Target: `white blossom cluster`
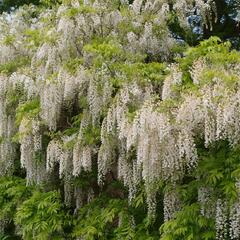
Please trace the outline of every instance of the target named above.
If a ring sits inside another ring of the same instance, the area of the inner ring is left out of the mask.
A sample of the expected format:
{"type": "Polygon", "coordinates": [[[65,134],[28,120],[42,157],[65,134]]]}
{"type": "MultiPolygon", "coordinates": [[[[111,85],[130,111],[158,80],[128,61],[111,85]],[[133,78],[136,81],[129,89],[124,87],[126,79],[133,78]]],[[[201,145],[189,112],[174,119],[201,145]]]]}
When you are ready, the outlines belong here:
{"type": "Polygon", "coordinates": [[[72,137],[64,137],[63,139],[59,140],[53,139],[53,140],[49,142],[47,149],[46,166],[47,171],[52,171],[57,163],[59,164],[59,174],[60,178],[64,178],[69,179],[69,176],[71,179],[72,171],[73,171],[72,152],[65,146],[63,145],[65,144],[72,140],[72,137]]]}
{"type": "Polygon", "coordinates": [[[71,206],[73,199],[74,190],[71,183],[73,168],[73,156],[72,151],[71,151],[67,148],[66,144],[70,142],[74,136],[70,137],[64,137],[60,140],[53,139],[53,140],[49,142],[47,149],[46,164],[46,170],[49,172],[53,171],[57,163],[59,166],[59,177],[64,180],[64,201],[66,205],[71,206]]]}
{"type": "Polygon", "coordinates": [[[212,198],[211,198],[213,190],[210,188],[204,187],[202,187],[198,189],[198,202],[200,203],[201,209],[201,214],[206,217],[211,218],[209,217],[215,216],[215,202],[213,202],[212,198]]]}
{"type": "MultiPolygon", "coordinates": [[[[216,204],[216,213],[215,217],[216,223],[216,239],[226,239],[226,235],[227,237],[228,233],[231,240],[235,240],[240,238],[240,213],[239,196],[239,192],[238,193],[238,198],[236,202],[232,203],[228,206],[227,203],[220,199],[219,198],[216,204]]],[[[239,191],[239,185],[239,181],[236,182],[236,187],[238,191],[239,191]]]]}
{"type": "Polygon", "coordinates": [[[227,219],[228,221],[227,212],[227,203],[223,201],[220,199],[219,198],[216,204],[216,239],[221,240],[223,240],[227,238],[228,234],[228,224],[227,219]]]}
{"type": "Polygon", "coordinates": [[[0,176],[9,175],[11,175],[13,168],[14,163],[14,159],[16,155],[16,150],[14,145],[12,144],[11,139],[15,134],[16,132],[15,120],[13,114],[7,114],[8,102],[6,98],[7,92],[9,85],[11,85],[8,78],[4,76],[0,76],[0,134],[1,138],[0,151],[0,161],[1,165],[0,170],[0,176]]]}
{"type": "Polygon", "coordinates": [[[37,183],[37,184],[41,183],[45,180],[46,176],[45,160],[41,158],[42,150],[42,136],[40,126],[40,121],[37,119],[33,119],[31,120],[27,118],[23,118],[19,127],[19,133],[20,137],[19,141],[20,143],[21,159],[20,157],[21,166],[26,169],[27,179],[28,184],[37,183]]]}
{"type": "Polygon", "coordinates": [[[164,197],[163,204],[164,202],[164,220],[165,222],[171,220],[173,218],[175,213],[180,210],[181,204],[179,199],[178,192],[177,193],[176,189],[172,189],[165,192],[164,197]]]}
{"type": "Polygon", "coordinates": [[[3,64],[13,60],[17,57],[21,55],[22,56],[32,56],[32,50],[26,46],[25,37],[24,35],[25,31],[32,27],[34,28],[36,19],[30,16],[36,12],[36,7],[30,6],[27,11],[23,8],[21,8],[15,12],[10,15],[6,13],[1,14],[0,19],[0,49],[1,53],[0,60],[0,64],[3,64]]]}
{"type": "Polygon", "coordinates": [[[231,207],[230,212],[229,221],[230,219],[230,235],[231,239],[235,240],[240,238],[240,207],[239,202],[237,202],[231,207]]]}

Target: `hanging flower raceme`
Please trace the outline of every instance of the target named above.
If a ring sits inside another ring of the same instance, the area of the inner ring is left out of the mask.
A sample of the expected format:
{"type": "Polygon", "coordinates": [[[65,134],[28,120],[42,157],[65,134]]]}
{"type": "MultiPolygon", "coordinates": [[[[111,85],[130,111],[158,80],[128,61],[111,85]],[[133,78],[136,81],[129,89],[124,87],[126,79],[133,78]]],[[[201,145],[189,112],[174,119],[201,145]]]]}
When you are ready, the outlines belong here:
{"type": "Polygon", "coordinates": [[[46,180],[46,173],[45,160],[42,155],[42,135],[40,121],[36,119],[23,118],[20,124],[19,129],[19,134],[20,138],[19,141],[21,145],[20,147],[21,155],[20,162],[21,160],[21,167],[26,169],[27,176],[27,180],[28,184],[36,183],[39,184],[46,180]]]}

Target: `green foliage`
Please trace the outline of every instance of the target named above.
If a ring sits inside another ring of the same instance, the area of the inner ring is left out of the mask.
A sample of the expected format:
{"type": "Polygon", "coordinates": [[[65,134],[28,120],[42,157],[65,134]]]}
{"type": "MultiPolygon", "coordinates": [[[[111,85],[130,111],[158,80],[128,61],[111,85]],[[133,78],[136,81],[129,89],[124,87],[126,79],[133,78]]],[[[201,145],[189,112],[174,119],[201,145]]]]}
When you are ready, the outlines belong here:
{"type": "Polygon", "coordinates": [[[125,62],[127,59],[128,63],[143,60],[143,56],[137,55],[132,54],[128,52],[120,45],[116,39],[103,39],[99,38],[101,39],[96,39],[90,44],[88,44],[84,46],[83,50],[88,53],[91,57],[93,65],[96,68],[100,68],[103,66],[107,67],[111,74],[114,75],[113,69],[112,68],[112,64],[117,63],[125,62]]]}
{"type": "Polygon", "coordinates": [[[100,134],[101,130],[100,127],[91,125],[88,126],[88,127],[84,129],[83,134],[83,144],[86,145],[94,145],[99,144],[100,140],[100,134]]]}
{"type": "Polygon", "coordinates": [[[229,68],[230,65],[235,64],[239,64],[240,55],[238,51],[234,50],[231,50],[231,42],[223,42],[217,37],[212,37],[207,40],[203,41],[196,47],[189,48],[186,52],[184,58],[177,59],[178,63],[179,61],[180,68],[183,72],[183,83],[178,87],[178,91],[195,91],[199,89],[202,85],[207,84],[211,84],[215,78],[221,78],[228,86],[233,88],[238,82],[238,76],[235,74],[226,74],[225,69],[229,68]],[[200,59],[204,59],[206,66],[210,66],[208,70],[207,67],[201,75],[199,80],[200,82],[199,86],[193,83],[190,72],[194,62],[200,59]]]}
{"type": "Polygon", "coordinates": [[[64,227],[70,224],[70,219],[69,215],[64,212],[63,204],[61,202],[60,195],[57,191],[43,193],[38,191],[33,193],[32,197],[25,201],[18,209],[15,220],[17,224],[21,226],[19,234],[21,234],[24,239],[28,240],[35,239],[39,240],[52,239],[64,239],[64,227]]]}
{"type": "Polygon", "coordinates": [[[192,64],[194,60],[198,59],[199,57],[209,55],[207,54],[215,52],[213,53],[219,52],[223,50],[226,52],[230,51],[229,50],[229,44],[222,43],[221,41],[222,40],[217,37],[212,37],[202,42],[196,47],[189,48],[186,53],[186,55],[184,58],[180,59],[181,67],[184,70],[189,70],[189,68],[192,64]]]}
{"type": "Polygon", "coordinates": [[[61,133],[62,132],[58,132],[57,135],[61,135],[61,134],[63,135],[70,136],[74,134],[79,132],[79,129],[81,121],[82,115],[80,114],[77,115],[72,117],[70,122],[69,123],[70,127],[66,129],[61,133]]]}
{"type": "Polygon", "coordinates": [[[136,227],[132,226],[134,217],[132,214],[134,211],[134,209],[129,208],[126,200],[116,199],[109,199],[109,197],[103,195],[88,204],[79,210],[78,218],[74,223],[73,237],[81,237],[86,240],[105,239],[111,239],[122,240],[127,239],[132,240],[136,239],[143,240],[147,239],[150,240],[159,239],[157,234],[153,232],[149,231],[149,226],[145,217],[136,227]],[[120,218],[120,224],[118,223],[120,218]]]}
{"type": "Polygon", "coordinates": [[[24,91],[21,86],[18,86],[18,87],[8,90],[7,94],[6,95],[6,111],[8,115],[12,115],[14,114],[13,110],[15,110],[19,104],[20,101],[25,100],[24,93],[24,91]]]}
{"type": "MultiPolygon", "coordinates": [[[[54,34],[50,35],[46,33],[49,31],[49,28],[47,27],[40,30],[38,29],[33,29],[29,28],[25,30],[23,34],[24,34],[25,39],[26,47],[30,49],[35,49],[41,45],[42,44],[47,42],[48,43],[53,44],[55,43],[58,36],[58,34],[54,34]]],[[[51,19],[45,19],[41,21],[47,21],[51,22],[51,19]]]]}
{"type": "MultiPolygon", "coordinates": [[[[77,134],[79,133],[79,129],[83,115],[82,113],[79,114],[71,118],[71,120],[69,123],[69,127],[67,128],[63,131],[53,132],[49,134],[50,138],[60,138],[63,136],[75,136],[73,139],[64,145],[64,148],[68,149],[72,149],[74,146],[76,142],[77,138],[77,134]]],[[[82,132],[81,144],[84,146],[86,145],[90,146],[91,145],[98,145],[100,142],[100,135],[101,131],[100,126],[96,125],[88,124],[88,126],[86,126],[82,132]]]]}
{"type": "Polygon", "coordinates": [[[105,59],[113,59],[117,57],[118,58],[122,56],[123,54],[123,52],[120,45],[118,46],[116,43],[112,42],[107,43],[105,42],[101,43],[95,42],[95,43],[87,45],[84,46],[84,50],[87,52],[95,54],[100,55],[105,59]]]}
{"type": "Polygon", "coordinates": [[[19,67],[20,68],[26,66],[28,63],[29,65],[30,59],[27,57],[19,57],[15,58],[15,59],[4,64],[1,64],[0,67],[0,73],[5,73],[3,74],[11,75],[12,73],[17,71],[19,67]]]}
{"type": "Polygon", "coordinates": [[[96,9],[90,6],[81,6],[77,8],[73,8],[67,9],[69,10],[65,12],[65,15],[70,18],[76,16],[77,14],[81,14],[96,13],[96,9]]]}
{"type": "MultiPolygon", "coordinates": [[[[137,199],[134,207],[129,207],[126,198],[113,198],[109,195],[103,194],[96,198],[90,203],[80,208],[78,213],[73,219],[63,205],[59,192],[56,191],[46,192],[41,191],[35,187],[26,187],[26,180],[14,177],[12,178],[0,178],[0,219],[8,220],[8,225],[5,226],[7,230],[9,225],[14,223],[18,225],[18,230],[17,234],[25,240],[38,239],[36,240],[59,239],[71,239],[77,237],[82,237],[87,240],[104,239],[147,239],[151,240],[158,239],[158,234],[150,229],[146,216],[146,212],[141,209],[144,205],[145,194],[142,192],[137,199]],[[135,228],[130,224],[136,216],[137,224],[135,228]],[[73,226],[72,232],[70,237],[71,226],[73,226]],[[120,218],[120,224],[118,224],[120,218]]],[[[91,173],[85,173],[73,184],[86,190],[94,183],[88,184],[96,179],[96,175],[92,175],[92,181],[88,180],[91,173]]],[[[117,195],[123,190],[122,185],[116,182],[111,184],[111,190],[106,190],[112,195],[111,191],[115,191],[117,195]]],[[[10,239],[17,239],[13,232],[8,231],[10,239]]],[[[2,233],[2,239],[9,238],[2,233]]]]}
{"type": "Polygon", "coordinates": [[[27,46],[32,46],[39,47],[43,40],[39,30],[37,29],[28,29],[25,31],[26,41],[26,42],[30,44],[27,46]]]}
{"type": "Polygon", "coordinates": [[[3,39],[2,43],[5,45],[10,46],[14,43],[15,39],[15,36],[10,34],[8,35],[3,39]]]}
{"type": "Polygon", "coordinates": [[[135,63],[131,64],[127,63],[120,64],[118,63],[114,64],[114,68],[113,68],[116,72],[120,72],[124,77],[126,80],[124,81],[137,81],[144,84],[145,83],[150,82],[154,83],[159,86],[163,85],[162,84],[164,79],[168,72],[166,65],[167,64],[155,62],[148,63],[144,63],[138,62],[140,63],[135,63]]]}
{"type": "Polygon", "coordinates": [[[2,234],[0,239],[18,239],[14,232],[10,232],[9,228],[14,230],[13,223],[15,223],[19,226],[18,230],[19,230],[18,234],[25,240],[32,239],[45,240],[50,238],[53,239],[64,239],[65,235],[64,230],[71,225],[71,217],[64,209],[63,203],[61,201],[60,195],[57,191],[47,192],[40,192],[35,186],[30,187],[26,186],[26,181],[23,179],[15,177],[6,177],[4,178],[0,178],[0,220],[6,221],[5,228],[8,232],[9,236],[2,234]]]}
{"type": "Polygon", "coordinates": [[[1,178],[0,181],[0,220],[2,220],[7,219],[10,224],[13,220],[15,216],[17,207],[19,207],[25,199],[27,199],[31,194],[31,188],[26,187],[26,182],[25,180],[14,177],[10,178],[1,178]]]}
{"type": "MultiPolygon", "coordinates": [[[[162,63],[155,62],[149,63],[138,62],[134,63],[121,63],[117,62],[112,64],[111,65],[112,76],[113,76],[110,80],[113,87],[116,93],[125,83],[132,82],[137,82],[141,85],[144,86],[148,86],[150,82],[160,93],[161,89],[165,78],[168,73],[168,70],[166,64],[162,63]]],[[[129,106],[129,119],[133,119],[135,115],[136,111],[140,106],[141,105],[137,102],[131,106],[129,106]]]]}
{"type": "Polygon", "coordinates": [[[73,185],[82,189],[83,190],[88,190],[88,189],[96,184],[97,174],[97,169],[94,169],[90,172],[82,171],[78,177],[74,178],[73,183],[73,185]]]}
{"type": "Polygon", "coordinates": [[[183,209],[176,214],[175,218],[163,224],[160,229],[161,235],[160,240],[180,240],[184,239],[189,240],[215,240],[215,224],[213,219],[209,219],[201,215],[200,210],[200,206],[197,204],[188,205],[183,207],[183,209]]]}
{"type": "Polygon", "coordinates": [[[201,184],[210,187],[214,189],[216,195],[216,199],[221,196],[228,200],[230,204],[236,201],[238,195],[238,191],[236,185],[235,186],[236,181],[236,177],[240,167],[240,156],[239,158],[240,149],[238,148],[233,150],[229,147],[227,142],[219,142],[211,147],[208,151],[204,151],[201,149],[198,150],[201,152],[201,158],[200,165],[198,169],[197,175],[201,177],[201,184]]]}
{"type": "Polygon", "coordinates": [[[102,239],[106,239],[110,237],[113,233],[114,225],[118,223],[116,221],[118,218],[118,216],[121,211],[124,211],[124,209],[127,206],[125,201],[114,199],[116,200],[110,200],[104,196],[101,198],[99,198],[79,210],[78,220],[76,221],[73,233],[73,237],[81,237],[87,240],[102,239]]]}
{"type": "Polygon", "coordinates": [[[123,50],[121,47],[121,46],[114,42],[104,42],[102,43],[98,41],[96,41],[91,44],[85,45],[84,47],[84,51],[85,51],[93,56],[93,63],[95,66],[96,67],[100,67],[105,63],[107,62],[108,64],[114,61],[122,59],[125,55],[123,50]]]}
{"type": "Polygon", "coordinates": [[[0,239],[3,240],[8,240],[9,239],[7,235],[0,233],[0,239]]]}
{"type": "Polygon", "coordinates": [[[21,104],[17,107],[16,114],[16,121],[17,125],[19,125],[24,117],[30,118],[30,119],[35,117],[39,114],[40,110],[40,103],[38,98],[31,100],[21,104]]]}
{"type": "Polygon", "coordinates": [[[74,75],[79,68],[79,66],[83,64],[83,59],[81,58],[73,58],[66,62],[64,66],[69,72],[70,73],[74,75]]]}
{"type": "Polygon", "coordinates": [[[40,3],[46,7],[51,7],[57,4],[61,4],[63,2],[60,0],[39,0],[40,3]]]}

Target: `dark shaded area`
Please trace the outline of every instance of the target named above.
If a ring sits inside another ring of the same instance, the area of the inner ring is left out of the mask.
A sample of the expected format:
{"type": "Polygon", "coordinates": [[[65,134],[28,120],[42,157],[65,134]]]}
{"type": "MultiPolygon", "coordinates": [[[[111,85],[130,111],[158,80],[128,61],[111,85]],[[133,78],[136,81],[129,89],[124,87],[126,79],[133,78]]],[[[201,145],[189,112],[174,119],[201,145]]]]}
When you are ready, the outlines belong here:
{"type": "Polygon", "coordinates": [[[216,3],[218,16],[217,17],[217,21],[213,23],[213,28],[212,30],[208,28],[205,27],[203,31],[203,39],[207,39],[211,36],[217,36],[221,38],[223,40],[229,40],[233,43],[234,47],[235,47],[239,48],[240,46],[239,35],[240,37],[240,27],[239,23],[236,18],[237,15],[240,10],[240,1],[238,0],[232,0],[228,1],[224,0],[217,0],[216,3]]]}
{"type": "Polygon", "coordinates": [[[170,5],[170,9],[172,13],[169,17],[168,22],[170,29],[175,37],[180,40],[187,42],[190,46],[194,46],[198,45],[200,41],[210,38],[212,36],[217,36],[223,40],[229,40],[232,44],[233,48],[239,49],[240,47],[240,12],[240,0],[215,0],[217,11],[217,17],[213,11],[212,14],[212,28],[209,23],[208,26],[206,24],[202,29],[200,22],[201,16],[197,14],[197,9],[194,14],[195,15],[189,16],[188,20],[191,27],[190,29],[185,29],[181,28],[177,15],[174,11],[172,3],[170,5]]]}
{"type": "Polygon", "coordinates": [[[38,5],[40,4],[40,0],[3,0],[0,4],[0,12],[4,12],[5,11],[10,12],[12,8],[16,8],[25,4],[31,4],[38,5]]]}
{"type": "Polygon", "coordinates": [[[8,12],[12,11],[12,10],[24,5],[28,4],[41,5],[51,7],[53,5],[61,3],[61,0],[0,0],[0,13],[4,12],[8,12]]]}

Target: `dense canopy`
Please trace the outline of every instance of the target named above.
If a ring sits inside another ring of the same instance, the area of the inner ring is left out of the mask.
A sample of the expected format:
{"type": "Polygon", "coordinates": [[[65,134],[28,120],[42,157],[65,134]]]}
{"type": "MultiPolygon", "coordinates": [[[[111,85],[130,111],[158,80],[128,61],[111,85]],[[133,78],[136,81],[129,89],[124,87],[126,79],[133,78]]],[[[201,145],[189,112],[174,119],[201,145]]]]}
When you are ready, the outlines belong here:
{"type": "Polygon", "coordinates": [[[238,1],[190,0],[171,1],[165,0],[94,0],[74,0],[52,1],[2,1],[2,11],[8,10],[0,15],[0,239],[42,240],[55,239],[93,240],[98,239],[128,239],[195,240],[199,239],[240,240],[240,67],[239,36],[240,9],[238,1]]]}

